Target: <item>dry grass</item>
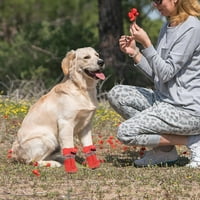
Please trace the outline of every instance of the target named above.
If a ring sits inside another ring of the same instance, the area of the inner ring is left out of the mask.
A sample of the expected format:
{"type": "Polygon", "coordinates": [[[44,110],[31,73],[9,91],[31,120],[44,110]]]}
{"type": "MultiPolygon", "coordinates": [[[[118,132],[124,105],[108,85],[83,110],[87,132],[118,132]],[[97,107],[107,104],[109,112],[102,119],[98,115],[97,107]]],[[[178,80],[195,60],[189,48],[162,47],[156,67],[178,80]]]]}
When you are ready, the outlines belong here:
{"type": "Polygon", "coordinates": [[[84,158],[81,152],[81,146],[77,141],[77,145],[80,150],[77,156],[77,161],[79,169],[76,174],[67,174],[62,167],[58,168],[40,167],[16,163],[12,163],[7,157],[7,152],[11,146],[21,122],[29,106],[24,103],[14,103],[7,100],[1,100],[0,103],[0,160],[0,172],[1,176],[0,183],[0,200],[37,200],[35,199],[45,200],[121,200],[182,200],[186,199],[191,200],[200,200],[200,169],[189,169],[184,166],[187,161],[187,150],[179,146],[177,147],[180,154],[180,158],[174,166],[159,166],[143,168],[137,168],[132,165],[133,160],[143,153],[142,149],[138,147],[127,147],[117,141],[115,137],[117,126],[122,119],[105,104],[101,104],[97,111],[94,122],[93,134],[98,156],[102,161],[101,167],[95,170],[91,170],[81,164],[84,158]],[[36,169],[40,172],[40,176],[37,176],[31,172],[36,169]]]}

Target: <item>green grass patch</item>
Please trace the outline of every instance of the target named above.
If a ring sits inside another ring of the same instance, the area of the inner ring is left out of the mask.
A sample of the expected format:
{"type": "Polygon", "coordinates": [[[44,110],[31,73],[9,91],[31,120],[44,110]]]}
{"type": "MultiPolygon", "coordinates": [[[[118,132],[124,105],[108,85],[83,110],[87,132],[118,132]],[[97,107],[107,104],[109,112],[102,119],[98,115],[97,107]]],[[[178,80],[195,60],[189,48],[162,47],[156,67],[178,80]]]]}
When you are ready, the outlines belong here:
{"type": "Polygon", "coordinates": [[[116,135],[117,127],[124,120],[110,108],[106,102],[99,104],[93,123],[93,136],[94,142],[97,148],[97,154],[102,163],[100,168],[93,170],[89,169],[81,163],[84,161],[84,156],[81,151],[81,145],[77,139],[76,144],[79,149],[77,156],[77,162],[79,170],[76,174],[67,174],[63,167],[59,168],[40,167],[11,162],[7,157],[7,152],[11,147],[24,116],[25,116],[31,103],[23,102],[17,102],[0,99],[0,172],[1,176],[0,183],[0,200],[36,200],[34,199],[47,200],[51,199],[60,200],[152,200],[200,200],[200,169],[189,169],[184,166],[188,161],[189,154],[186,148],[181,146],[177,146],[180,158],[175,165],[158,167],[137,168],[132,165],[133,160],[137,158],[143,154],[145,149],[138,147],[129,147],[124,145],[117,140],[116,135]],[[37,170],[38,176],[33,173],[33,170],[37,170]]]}

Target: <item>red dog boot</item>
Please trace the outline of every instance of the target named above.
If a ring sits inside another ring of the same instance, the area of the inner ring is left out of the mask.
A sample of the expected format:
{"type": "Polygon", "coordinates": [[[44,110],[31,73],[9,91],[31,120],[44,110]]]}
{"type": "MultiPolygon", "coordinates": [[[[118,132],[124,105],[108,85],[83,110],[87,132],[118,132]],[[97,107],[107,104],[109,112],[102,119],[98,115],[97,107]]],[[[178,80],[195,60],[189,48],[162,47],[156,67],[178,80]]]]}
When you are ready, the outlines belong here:
{"type": "Polygon", "coordinates": [[[86,156],[86,160],[89,167],[90,168],[94,169],[99,167],[100,166],[100,162],[101,161],[97,160],[96,154],[95,153],[96,149],[94,145],[89,145],[91,146],[87,146],[83,147],[83,152],[84,152],[86,156]]]}
{"type": "Polygon", "coordinates": [[[76,162],[75,161],[75,157],[77,150],[76,148],[64,148],[63,150],[63,154],[65,158],[64,163],[65,168],[66,172],[70,173],[74,173],[77,172],[76,162]]]}

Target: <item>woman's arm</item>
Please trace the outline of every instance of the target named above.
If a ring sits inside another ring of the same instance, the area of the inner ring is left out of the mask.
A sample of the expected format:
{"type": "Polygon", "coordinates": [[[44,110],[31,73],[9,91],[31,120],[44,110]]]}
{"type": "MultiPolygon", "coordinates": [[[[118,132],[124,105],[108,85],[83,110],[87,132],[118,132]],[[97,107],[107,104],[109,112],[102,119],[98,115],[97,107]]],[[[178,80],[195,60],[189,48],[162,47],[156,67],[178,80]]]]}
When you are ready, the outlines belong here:
{"type": "Polygon", "coordinates": [[[140,52],[138,47],[136,47],[135,41],[132,36],[127,36],[123,35],[119,40],[119,44],[121,51],[127,54],[133,59],[136,64],[135,66],[141,71],[148,77],[152,80],[153,80],[153,76],[152,72],[153,72],[147,61],[144,56],[140,52]]]}
{"type": "Polygon", "coordinates": [[[149,41],[150,40],[148,36],[144,30],[136,25],[133,25],[131,29],[132,33],[134,39],[139,42],[145,47],[142,53],[146,59],[154,74],[158,77],[161,82],[167,82],[173,78],[178,71],[182,68],[187,65],[189,59],[190,61],[193,53],[198,44],[200,44],[200,40],[199,33],[200,29],[199,27],[195,27],[189,28],[183,31],[176,39],[172,38],[173,43],[164,58],[161,57],[149,41]]]}

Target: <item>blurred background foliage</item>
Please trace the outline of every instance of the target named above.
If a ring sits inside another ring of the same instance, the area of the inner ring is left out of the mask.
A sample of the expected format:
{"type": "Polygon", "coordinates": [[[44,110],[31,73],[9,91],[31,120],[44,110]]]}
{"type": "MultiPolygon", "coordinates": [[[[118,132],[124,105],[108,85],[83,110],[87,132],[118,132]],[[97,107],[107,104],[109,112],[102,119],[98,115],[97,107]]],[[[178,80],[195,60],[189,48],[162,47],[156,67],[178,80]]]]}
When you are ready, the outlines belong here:
{"type": "MultiPolygon", "coordinates": [[[[103,51],[107,49],[101,47],[102,37],[98,36],[104,34],[104,32],[98,32],[102,22],[98,18],[107,8],[103,3],[115,0],[56,0],[1,0],[0,3],[0,91],[6,94],[15,80],[23,80],[40,82],[42,80],[46,88],[49,88],[60,81],[63,77],[60,65],[62,59],[69,50],[87,46],[92,46],[103,56],[103,51]]],[[[154,45],[162,23],[162,18],[155,19],[151,18],[152,7],[149,1],[141,0],[118,0],[121,5],[121,12],[117,19],[122,20],[123,29],[119,34],[128,34],[129,28],[129,22],[127,17],[127,13],[131,7],[136,7],[140,12],[137,23],[147,31],[154,45]]],[[[151,84],[141,73],[131,68],[133,63],[127,56],[117,58],[118,67],[114,64],[107,62],[105,73],[108,78],[101,88],[101,92],[109,90],[114,84],[120,83],[137,85],[150,86],[151,84]],[[119,65],[122,66],[119,71],[119,65]]],[[[110,51],[108,56],[112,57],[115,52],[110,51]]],[[[117,8],[113,7],[110,10],[114,13],[117,8]]],[[[111,24],[115,25],[116,21],[109,20],[111,24]]],[[[117,7],[119,4],[112,4],[117,7]]],[[[117,43],[119,38],[115,38],[117,43]]],[[[112,46],[112,42],[107,44],[112,46]]],[[[20,86],[16,84],[16,87],[20,86]]]]}

